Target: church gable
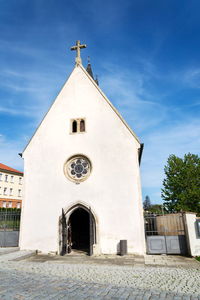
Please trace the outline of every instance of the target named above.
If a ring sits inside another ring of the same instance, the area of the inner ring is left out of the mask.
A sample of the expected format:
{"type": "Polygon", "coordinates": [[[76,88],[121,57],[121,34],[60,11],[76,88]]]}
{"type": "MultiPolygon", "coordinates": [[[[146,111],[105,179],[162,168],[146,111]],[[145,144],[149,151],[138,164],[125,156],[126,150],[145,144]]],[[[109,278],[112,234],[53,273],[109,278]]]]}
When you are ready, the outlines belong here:
{"type": "Polygon", "coordinates": [[[82,65],[77,65],[72,72],[69,78],[66,82],[52,105],[40,124],[25,150],[34,143],[34,140],[40,132],[47,131],[51,131],[47,134],[54,133],[54,129],[58,126],[56,135],[68,132],[71,134],[87,132],[88,124],[88,117],[90,120],[90,125],[93,120],[93,126],[98,127],[108,122],[108,127],[112,128],[113,134],[119,134],[120,128],[128,134],[133,137],[139,148],[140,143],[138,138],[104,94],[82,65]],[[116,121],[118,125],[116,126],[116,121]]]}
{"type": "Polygon", "coordinates": [[[99,87],[94,79],[92,78],[91,77],[87,72],[82,65],[80,67],[89,79],[90,80],[91,80],[93,84],[97,89],[102,96],[103,98],[108,104],[119,118],[121,121],[140,144],[139,139],[132,129],[131,129],[123,118],[114,106],[109,100],[103,92],[99,87]]]}

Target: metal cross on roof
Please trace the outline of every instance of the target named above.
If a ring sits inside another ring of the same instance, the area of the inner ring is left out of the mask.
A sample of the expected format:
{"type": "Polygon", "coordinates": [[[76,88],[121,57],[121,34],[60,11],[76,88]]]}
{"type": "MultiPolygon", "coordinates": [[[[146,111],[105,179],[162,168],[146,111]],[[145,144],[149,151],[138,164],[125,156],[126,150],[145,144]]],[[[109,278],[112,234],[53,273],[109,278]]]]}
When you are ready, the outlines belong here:
{"type": "Polygon", "coordinates": [[[86,48],[86,44],[82,44],[82,46],[79,40],[77,41],[76,42],[76,46],[71,47],[71,50],[75,50],[77,51],[76,54],[76,60],[75,58],[76,64],[80,64],[82,63],[80,53],[80,49],[85,48],[86,48]]]}

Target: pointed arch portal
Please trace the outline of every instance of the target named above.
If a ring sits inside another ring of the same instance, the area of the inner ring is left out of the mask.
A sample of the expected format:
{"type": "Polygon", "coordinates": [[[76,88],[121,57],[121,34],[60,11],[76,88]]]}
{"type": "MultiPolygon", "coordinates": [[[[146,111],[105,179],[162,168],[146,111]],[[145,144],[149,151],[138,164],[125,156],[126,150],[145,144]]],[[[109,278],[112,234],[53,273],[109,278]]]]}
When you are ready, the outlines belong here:
{"type": "Polygon", "coordinates": [[[62,209],[62,218],[61,222],[62,230],[61,255],[66,255],[64,254],[69,253],[73,250],[79,250],[91,255],[93,254],[93,245],[96,239],[96,229],[95,220],[91,210],[81,205],[76,205],[78,206],[71,208],[66,214],[62,209]]]}

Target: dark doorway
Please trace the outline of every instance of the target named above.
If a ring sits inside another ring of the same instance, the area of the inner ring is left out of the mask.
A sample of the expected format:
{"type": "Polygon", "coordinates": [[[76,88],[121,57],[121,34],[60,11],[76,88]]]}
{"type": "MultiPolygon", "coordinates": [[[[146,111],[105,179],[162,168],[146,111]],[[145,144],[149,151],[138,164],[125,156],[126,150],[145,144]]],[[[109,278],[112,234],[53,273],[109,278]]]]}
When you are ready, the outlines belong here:
{"type": "Polygon", "coordinates": [[[68,223],[69,232],[68,233],[68,244],[71,244],[70,248],[73,249],[80,250],[89,253],[90,243],[90,216],[88,212],[85,209],[81,208],[77,208],[70,216],[68,223]]]}

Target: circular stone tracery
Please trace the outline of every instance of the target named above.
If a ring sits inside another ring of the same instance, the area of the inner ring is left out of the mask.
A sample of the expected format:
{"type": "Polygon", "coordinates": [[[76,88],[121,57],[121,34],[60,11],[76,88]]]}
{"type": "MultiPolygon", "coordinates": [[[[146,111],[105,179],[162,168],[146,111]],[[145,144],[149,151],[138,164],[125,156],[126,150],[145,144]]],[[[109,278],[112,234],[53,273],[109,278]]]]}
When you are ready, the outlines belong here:
{"type": "Polygon", "coordinates": [[[84,181],[89,175],[91,170],[91,166],[90,162],[86,157],[82,156],[77,156],[70,158],[66,163],[64,168],[65,170],[65,174],[70,180],[77,181],[84,181]]]}

